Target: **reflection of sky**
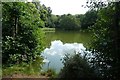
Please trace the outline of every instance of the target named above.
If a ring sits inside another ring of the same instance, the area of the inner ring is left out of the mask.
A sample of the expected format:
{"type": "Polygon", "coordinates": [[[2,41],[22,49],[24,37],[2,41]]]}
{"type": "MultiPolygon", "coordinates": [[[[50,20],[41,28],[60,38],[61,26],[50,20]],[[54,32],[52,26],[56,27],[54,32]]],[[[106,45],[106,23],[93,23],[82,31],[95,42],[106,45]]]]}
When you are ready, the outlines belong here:
{"type": "Polygon", "coordinates": [[[66,53],[72,54],[76,53],[80,52],[78,53],[83,53],[83,50],[84,52],[86,48],[82,45],[84,44],[78,43],[68,43],[62,44],[64,43],[59,40],[54,40],[56,41],[52,41],[51,44],[50,48],[46,48],[43,52],[42,55],[45,57],[44,62],[46,62],[46,65],[45,63],[44,68],[47,68],[48,66],[48,62],[50,62],[50,68],[53,68],[57,70],[58,72],[62,66],[63,68],[63,65],[61,61],[59,60],[63,58],[64,54],[68,54],[66,53]]]}

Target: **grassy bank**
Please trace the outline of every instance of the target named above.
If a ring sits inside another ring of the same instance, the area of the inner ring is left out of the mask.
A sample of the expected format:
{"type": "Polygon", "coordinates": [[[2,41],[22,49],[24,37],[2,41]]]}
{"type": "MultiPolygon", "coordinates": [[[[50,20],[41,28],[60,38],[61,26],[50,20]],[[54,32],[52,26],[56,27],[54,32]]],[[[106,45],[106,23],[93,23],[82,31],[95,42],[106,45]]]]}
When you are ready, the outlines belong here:
{"type": "MultiPolygon", "coordinates": [[[[74,30],[63,30],[58,28],[57,30],[60,31],[70,31],[83,32],[91,32],[91,30],[90,29],[86,29],[74,30]]],[[[41,28],[41,30],[47,32],[47,31],[49,32],[53,32],[57,29],[53,28],[41,28]]]]}
{"type": "Polygon", "coordinates": [[[11,74],[11,76],[15,74],[29,75],[39,75],[41,73],[37,71],[36,73],[35,67],[34,69],[32,66],[28,65],[27,66],[23,65],[14,65],[10,67],[3,67],[3,72],[2,70],[3,74],[2,73],[3,77],[8,76],[10,76],[11,74]]]}
{"type": "Polygon", "coordinates": [[[55,28],[41,28],[42,30],[46,32],[49,31],[54,32],[55,30],[55,28]]]}
{"type": "Polygon", "coordinates": [[[35,69],[37,68],[30,65],[24,66],[26,65],[21,64],[23,65],[14,65],[10,67],[3,67],[2,72],[2,77],[5,78],[52,78],[56,77],[56,71],[54,69],[50,69],[43,72],[42,70],[41,72],[42,68],[41,70],[35,69]]]}

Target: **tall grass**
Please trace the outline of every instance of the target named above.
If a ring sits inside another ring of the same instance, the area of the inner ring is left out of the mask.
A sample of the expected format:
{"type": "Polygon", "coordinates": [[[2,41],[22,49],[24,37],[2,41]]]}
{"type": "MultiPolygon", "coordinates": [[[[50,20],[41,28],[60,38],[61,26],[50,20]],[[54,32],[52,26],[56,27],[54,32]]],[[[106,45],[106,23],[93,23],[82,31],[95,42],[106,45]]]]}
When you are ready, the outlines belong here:
{"type": "Polygon", "coordinates": [[[12,66],[8,67],[3,66],[2,73],[3,76],[7,76],[15,74],[19,74],[32,75],[39,75],[42,67],[41,68],[42,63],[43,65],[42,60],[39,60],[37,57],[37,60],[33,61],[32,62],[28,64],[26,63],[16,64],[12,66]]]}
{"type": "Polygon", "coordinates": [[[53,68],[51,68],[43,72],[41,72],[41,75],[46,76],[50,78],[56,78],[57,76],[56,70],[53,68]]]}

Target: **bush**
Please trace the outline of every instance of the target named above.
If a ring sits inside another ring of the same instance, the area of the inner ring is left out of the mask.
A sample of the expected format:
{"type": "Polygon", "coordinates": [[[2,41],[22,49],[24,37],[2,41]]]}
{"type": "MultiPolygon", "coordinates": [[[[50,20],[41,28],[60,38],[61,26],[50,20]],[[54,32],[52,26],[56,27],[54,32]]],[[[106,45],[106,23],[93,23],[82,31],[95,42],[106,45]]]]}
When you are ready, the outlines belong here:
{"type": "Polygon", "coordinates": [[[58,77],[61,78],[69,79],[74,78],[72,79],[76,78],[74,79],[85,78],[93,78],[94,77],[94,73],[92,69],[89,65],[86,59],[81,57],[80,54],[74,54],[76,55],[70,56],[66,55],[64,58],[63,65],[64,63],[64,66],[60,73],[58,77]]]}

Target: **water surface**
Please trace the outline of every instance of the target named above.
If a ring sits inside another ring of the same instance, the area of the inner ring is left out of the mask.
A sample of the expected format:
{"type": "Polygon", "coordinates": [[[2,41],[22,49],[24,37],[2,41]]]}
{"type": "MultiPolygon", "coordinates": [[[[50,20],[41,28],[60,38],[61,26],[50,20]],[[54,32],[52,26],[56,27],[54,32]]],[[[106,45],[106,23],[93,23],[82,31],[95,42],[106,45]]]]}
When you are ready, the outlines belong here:
{"type": "Polygon", "coordinates": [[[47,32],[45,33],[46,39],[46,43],[47,47],[49,47],[51,42],[52,41],[56,40],[60,40],[64,43],[83,43],[85,47],[89,47],[89,43],[91,42],[92,38],[91,37],[91,33],[89,32],[83,32],[69,31],[56,31],[54,32],[47,32]]]}
{"type": "Polygon", "coordinates": [[[84,55],[83,51],[84,52],[86,49],[86,47],[89,47],[89,43],[92,39],[91,40],[91,35],[90,33],[80,32],[68,31],[70,32],[59,31],[55,32],[46,32],[46,48],[43,52],[42,55],[43,55],[45,59],[44,58],[45,65],[43,65],[43,69],[46,70],[49,68],[55,69],[58,73],[63,66],[61,59],[62,60],[64,56],[64,55],[69,53],[71,55],[78,53],[82,53],[81,55],[84,55]]]}

